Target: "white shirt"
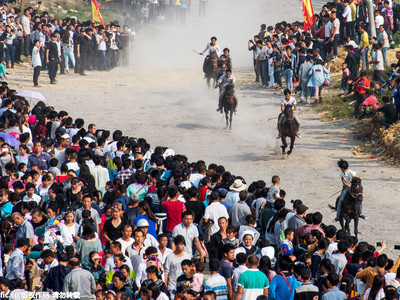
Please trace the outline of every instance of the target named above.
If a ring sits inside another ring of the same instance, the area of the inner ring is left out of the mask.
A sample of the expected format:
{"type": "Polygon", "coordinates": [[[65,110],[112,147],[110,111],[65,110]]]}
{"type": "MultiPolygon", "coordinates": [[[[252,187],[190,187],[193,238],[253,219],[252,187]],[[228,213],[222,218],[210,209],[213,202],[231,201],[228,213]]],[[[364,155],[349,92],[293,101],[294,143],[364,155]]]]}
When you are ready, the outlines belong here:
{"type": "Polygon", "coordinates": [[[33,194],[32,198],[29,198],[28,195],[26,195],[24,196],[22,201],[26,202],[35,201],[39,206],[40,200],[41,202],[41,197],[39,195],[35,194],[33,194]]]}
{"type": "Polygon", "coordinates": [[[340,26],[340,22],[338,18],[336,18],[332,23],[332,30],[334,31],[333,34],[334,35],[335,35],[339,34],[340,26]]]}
{"type": "Polygon", "coordinates": [[[325,26],[325,38],[329,38],[331,34],[333,27],[333,26],[331,21],[327,21],[329,22],[325,23],[324,28],[325,26]]]}
{"type": "Polygon", "coordinates": [[[375,23],[376,29],[380,29],[379,28],[380,25],[384,25],[384,17],[380,15],[379,15],[375,17],[375,23]]]}
{"type": "Polygon", "coordinates": [[[385,70],[384,69],[384,64],[383,55],[381,50],[377,50],[373,59],[374,62],[378,62],[380,63],[374,64],[374,70],[381,71],[385,70]]]}
{"type": "Polygon", "coordinates": [[[166,247],[164,251],[164,256],[161,252],[158,246],[157,248],[158,256],[159,259],[162,263],[163,265],[165,262],[165,260],[168,255],[173,252],[172,249],[166,247]]]}
{"type": "Polygon", "coordinates": [[[117,239],[116,241],[121,243],[121,252],[124,253],[125,253],[126,248],[131,245],[133,244],[134,240],[133,238],[129,238],[129,239],[130,240],[126,241],[121,238],[117,239]]]}
{"type": "Polygon", "coordinates": [[[33,49],[32,54],[32,64],[34,68],[38,66],[42,66],[41,62],[40,53],[38,53],[38,47],[35,46],[33,49]]]}
{"type": "Polygon", "coordinates": [[[205,53],[208,49],[208,55],[212,54],[210,53],[216,51],[218,56],[220,56],[222,53],[220,46],[217,43],[215,46],[211,46],[211,45],[209,42],[206,47],[201,53],[205,53]]]}
{"type": "Polygon", "coordinates": [[[229,216],[227,210],[225,206],[218,202],[213,202],[206,208],[205,213],[203,218],[206,219],[210,219],[214,221],[214,223],[212,227],[211,228],[211,235],[212,235],[219,231],[218,220],[220,217],[224,217],[229,220],[229,216]]]}
{"type": "Polygon", "coordinates": [[[297,104],[296,100],[292,95],[288,101],[286,101],[286,98],[283,98],[281,102],[281,105],[290,105],[294,106],[292,105],[297,105],[297,104]]]}
{"type": "Polygon", "coordinates": [[[233,270],[232,285],[232,286],[234,293],[237,289],[239,277],[242,273],[248,270],[248,268],[244,265],[239,265],[238,267],[233,270]]]}
{"type": "Polygon", "coordinates": [[[21,24],[22,24],[26,34],[29,35],[31,32],[30,25],[30,21],[29,17],[26,17],[25,15],[21,17],[21,24]]]}
{"type": "Polygon", "coordinates": [[[352,15],[350,6],[348,5],[347,7],[346,5],[343,13],[342,16],[346,21],[346,23],[351,22],[352,22],[352,15]]]}
{"type": "Polygon", "coordinates": [[[260,60],[265,60],[266,58],[266,54],[267,50],[268,50],[266,46],[264,46],[260,49],[261,48],[257,47],[257,58],[260,60]]]}
{"type": "Polygon", "coordinates": [[[98,50],[102,51],[106,51],[106,45],[105,41],[101,35],[97,34],[96,37],[96,38],[98,45],[98,50]],[[103,39],[103,40],[101,43],[100,40],[101,40],[103,39]]]}
{"type": "Polygon", "coordinates": [[[351,185],[351,182],[353,178],[356,174],[356,172],[349,169],[345,172],[341,172],[340,174],[340,178],[343,178],[346,183],[350,185],[351,185]]]}
{"type": "MultiPolygon", "coordinates": [[[[114,259],[114,254],[107,259],[104,270],[108,272],[114,268],[115,268],[114,259]]],[[[123,263],[126,264],[131,270],[133,269],[131,260],[130,260],[128,256],[124,255],[126,261],[123,263]]]]}

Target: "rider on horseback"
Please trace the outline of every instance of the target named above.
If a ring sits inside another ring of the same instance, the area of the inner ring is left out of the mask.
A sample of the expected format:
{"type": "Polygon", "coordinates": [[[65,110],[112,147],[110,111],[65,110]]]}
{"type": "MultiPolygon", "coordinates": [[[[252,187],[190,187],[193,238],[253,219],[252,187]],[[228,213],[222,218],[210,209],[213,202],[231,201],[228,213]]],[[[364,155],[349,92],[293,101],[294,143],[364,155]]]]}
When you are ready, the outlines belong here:
{"type": "Polygon", "coordinates": [[[223,54],[218,58],[218,69],[217,74],[216,76],[217,80],[225,73],[227,69],[232,69],[232,59],[230,55],[230,51],[228,48],[224,48],[223,50],[223,54]]]}
{"type": "MultiPolygon", "coordinates": [[[[284,116],[285,109],[290,107],[293,111],[293,117],[295,122],[300,126],[300,124],[294,114],[297,108],[297,103],[294,97],[291,96],[291,92],[289,89],[285,89],[284,92],[284,96],[286,96],[282,99],[281,106],[281,112],[279,116],[278,117],[278,131],[280,127],[280,126],[283,122],[285,117],[284,116]]],[[[296,135],[298,138],[302,138],[301,137],[298,131],[296,135]]],[[[277,139],[281,138],[280,132],[277,137],[277,139]]]]}
{"type": "MultiPolygon", "coordinates": [[[[215,88],[219,87],[220,89],[219,102],[217,111],[218,113],[218,111],[222,113],[222,101],[225,95],[225,88],[229,85],[235,86],[236,80],[235,76],[232,74],[232,70],[231,69],[227,69],[225,74],[220,77],[217,82],[215,88]]],[[[237,104],[237,99],[235,95],[234,96],[237,104]]],[[[234,110],[236,111],[236,105],[234,110]]]]}
{"type": "Polygon", "coordinates": [[[211,42],[207,44],[206,48],[200,53],[198,54],[203,55],[204,55],[205,52],[208,51],[208,55],[210,55],[213,51],[217,52],[218,57],[220,54],[221,56],[221,49],[219,45],[217,43],[217,39],[214,35],[212,38],[211,36],[211,42]]]}
{"type": "MultiPolygon", "coordinates": [[[[357,176],[356,175],[356,172],[349,169],[349,165],[347,161],[340,159],[337,163],[337,164],[341,171],[340,176],[343,187],[340,196],[339,196],[336,209],[337,209],[336,217],[334,221],[339,221],[340,212],[342,204],[347,194],[349,195],[353,177],[357,176]]],[[[362,214],[362,206],[361,204],[360,211],[360,218],[365,219],[367,218],[362,214]]]]}

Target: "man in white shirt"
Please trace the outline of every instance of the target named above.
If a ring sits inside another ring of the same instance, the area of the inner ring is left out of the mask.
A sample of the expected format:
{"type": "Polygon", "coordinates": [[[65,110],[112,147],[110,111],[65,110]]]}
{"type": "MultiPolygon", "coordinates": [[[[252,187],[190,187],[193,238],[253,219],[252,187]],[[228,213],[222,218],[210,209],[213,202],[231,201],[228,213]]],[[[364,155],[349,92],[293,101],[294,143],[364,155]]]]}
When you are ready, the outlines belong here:
{"type": "Polygon", "coordinates": [[[354,26],[355,25],[352,19],[352,14],[351,9],[349,5],[349,0],[344,0],[343,4],[345,5],[344,11],[342,15],[343,20],[345,21],[346,27],[346,33],[347,37],[352,37],[352,29],[354,26]]]}
{"type": "Polygon", "coordinates": [[[132,270],[133,268],[132,263],[128,256],[124,255],[124,252],[121,252],[122,246],[120,242],[119,241],[115,241],[110,244],[110,249],[113,255],[109,257],[106,261],[105,267],[105,271],[107,272],[111,270],[115,267],[114,258],[115,255],[119,254],[123,254],[126,259],[127,260],[123,263],[125,264],[132,270]]]}
{"type": "Polygon", "coordinates": [[[24,10],[24,14],[21,18],[21,23],[23,28],[24,48],[24,55],[28,57],[29,55],[30,44],[31,24],[31,20],[29,8],[27,8],[24,10]]]}
{"type": "Polygon", "coordinates": [[[96,38],[98,46],[98,50],[100,58],[100,70],[107,70],[106,51],[106,44],[107,38],[104,29],[101,29],[97,35],[96,34],[96,38]]]}
{"type": "MultiPolygon", "coordinates": [[[[42,65],[40,55],[40,43],[37,39],[36,41],[35,39],[34,46],[32,53],[32,63],[34,70],[33,78],[33,82],[35,87],[38,87],[38,80],[40,73],[40,72],[42,65]]],[[[26,48],[26,43],[25,46],[26,48]]]]}
{"type": "Polygon", "coordinates": [[[131,246],[133,244],[134,240],[131,236],[132,236],[132,231],[133,233],[132,226],[130,225],[125,225],[122,231],[122,237],[116,240],[118,242],[121,244],[121,252],[124,253],[125,253],[127,247],[131,246]]]}
{"type": "Polygon", "coordinates": [[[219,231],[218,220],[220,217],[224,217],[229,220],[229,216],[227,210],[224,205],[223,205],[217,201],[219,197],[218,192],[212,192],[209,198],[211,202],[211,204],[206,208],[204,216],[205,222],[207,222],[212,219],[214,223],[211,228],[211,235],[212,235],[219,231]]]}

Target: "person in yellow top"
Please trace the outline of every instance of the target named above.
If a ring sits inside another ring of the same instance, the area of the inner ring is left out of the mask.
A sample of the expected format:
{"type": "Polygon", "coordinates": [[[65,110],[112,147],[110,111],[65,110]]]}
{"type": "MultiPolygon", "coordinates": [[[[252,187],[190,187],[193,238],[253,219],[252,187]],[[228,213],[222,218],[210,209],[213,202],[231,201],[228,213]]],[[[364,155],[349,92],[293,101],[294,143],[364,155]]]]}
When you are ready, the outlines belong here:
{"type": "Polygon", "coordinates": [[[349,5],[351,10],[352,22],[355,22],[356,20],[357,9],[355,3],[354,5],[354,0],[350,0],[349,3],[349,5]]]}
{"type": "Polygon", "coordinates": [[[360,25],[359,28],[360,33],[361,31],[361,36],[360,45],[359,47],[361,52],[362,64],[362,70],[368,69],[369,67],[368,53],[369,47],[369,37],[363,25],[360,25]]]}

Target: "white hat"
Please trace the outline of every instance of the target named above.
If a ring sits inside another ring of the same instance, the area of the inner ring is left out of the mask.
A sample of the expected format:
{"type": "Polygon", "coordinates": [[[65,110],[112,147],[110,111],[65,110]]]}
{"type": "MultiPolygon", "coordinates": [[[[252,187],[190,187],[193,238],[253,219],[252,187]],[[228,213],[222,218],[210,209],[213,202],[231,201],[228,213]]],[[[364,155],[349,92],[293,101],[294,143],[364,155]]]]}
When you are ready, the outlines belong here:
{"type": "Polygon", "coordinates": [[[246,190],[247,186],[247,185],[243,183],[240,179],[236,179],[232,185],[230,186],[230,190],[238,192],[245,190],[246,190]]]}
{"type": "Polygon", "coordinates": [[[149,222],[145,219],[140,219],[137,224],[137,227],[149,227],[149,222]]]}
{"type": "Polygon", "coordinates": [[[189,181],[184,181],[182,182],[181,182],[180,186],[181,188],[185,188],[187,191],[190,187],[191,188],[192,185],[191,184],[189,181]]]}

